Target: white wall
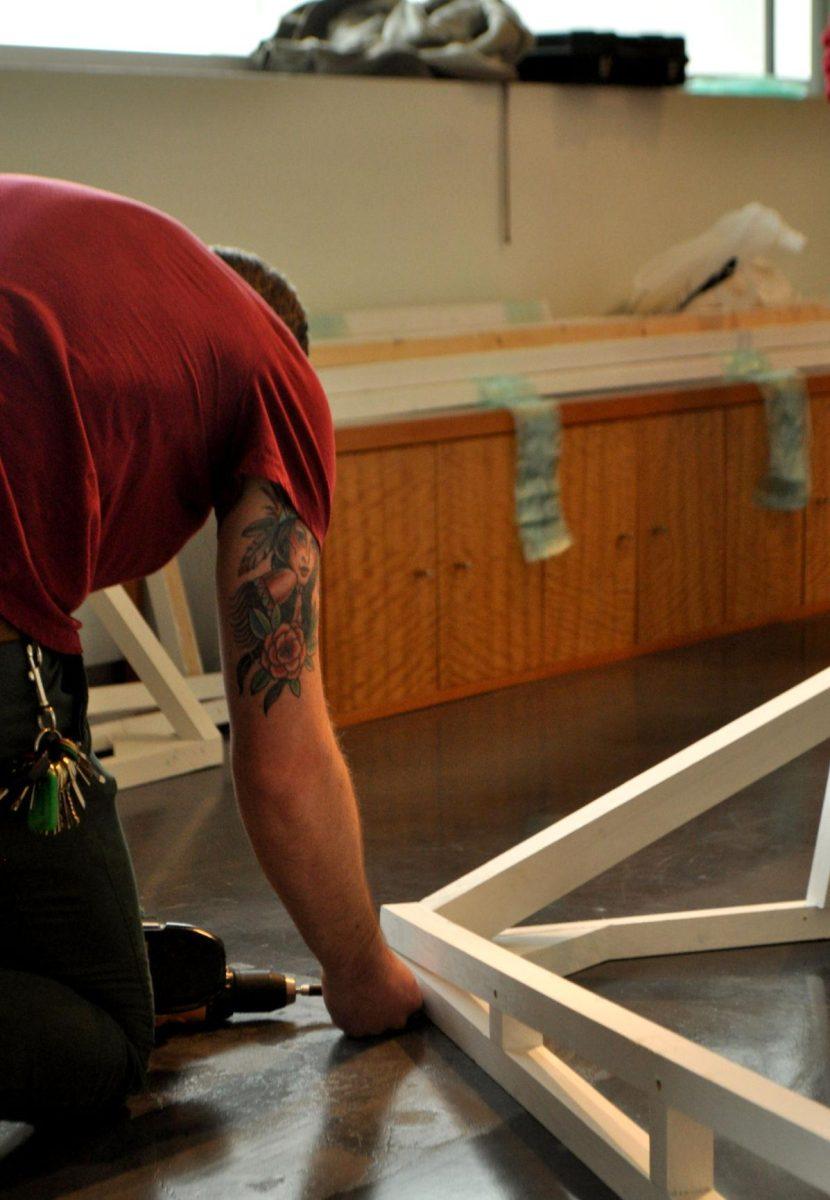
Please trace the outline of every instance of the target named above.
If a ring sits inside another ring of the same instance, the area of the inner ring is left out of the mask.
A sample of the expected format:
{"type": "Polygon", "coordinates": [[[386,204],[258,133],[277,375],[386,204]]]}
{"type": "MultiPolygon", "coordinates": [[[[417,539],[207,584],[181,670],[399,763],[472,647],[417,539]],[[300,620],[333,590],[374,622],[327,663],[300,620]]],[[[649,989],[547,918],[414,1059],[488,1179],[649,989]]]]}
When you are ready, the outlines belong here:
{"type": "MultiPolygon", "coordinates": [[[[518,85],[509,88],[512,243],[502,238],[501,87],[457,82],[301,77],[219,72],[198,77],[5,69],[0,71],[0,170],[63,176],[135,196],[171,212],[206,240],[240,244],[264,255],[290,274],[310,310],[327,311],[375,305],[545,296],[557,315],[605,312],[619,302],[641,261],[673,241],[692,235],[727,209],[755,199],[776,207],[809,237],[809,250],[789,264],[794,280],[809,294],[827,294],[830,259],[828,110],[824,102],[692,97],[681,93],[518,85]]],[[[204,582],[213,522],[187,554],[187,574],[204,582]]],[[[209,603],[201,616],[209,662],[215,657],[209,603]]],[[[94,638],[89,647],[96,658],[106,651],[94,638]]]]}

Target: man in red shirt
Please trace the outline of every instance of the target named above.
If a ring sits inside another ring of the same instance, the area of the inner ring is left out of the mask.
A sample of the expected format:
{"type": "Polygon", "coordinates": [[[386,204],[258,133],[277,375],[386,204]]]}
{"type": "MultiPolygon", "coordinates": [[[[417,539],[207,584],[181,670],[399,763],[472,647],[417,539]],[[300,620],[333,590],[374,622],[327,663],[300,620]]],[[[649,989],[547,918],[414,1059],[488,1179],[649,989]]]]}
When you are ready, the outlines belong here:
{"type": "Polygon", "coordinates": [[[317,646],[320,548],[329,520],[334,469],[333,433],[327,401],[295,335],[241,276],[176,221],[139,203],[77,185],[23,176],[0,177],[0,925],[0,1118],[39,1122],[107,1111],[143,1082],[152,1036],[152,1003],[132,870],[113,803],[116,787],[89,752],[85,683],[74,611],[92,590],[152,573],[172,557],[215,509],[218,519],[217,589],[223,664],[230,711],[232,768],[239,806],[260,865],[323,967],[324,995],[333,1020],[357,1037],[402,1026],[422,1000],[414,977],[384,944],[364,875],[359,820],[350,778],[326,713],[317,646]],[[48,707],[35,687],[42,676],[48,707]]]}

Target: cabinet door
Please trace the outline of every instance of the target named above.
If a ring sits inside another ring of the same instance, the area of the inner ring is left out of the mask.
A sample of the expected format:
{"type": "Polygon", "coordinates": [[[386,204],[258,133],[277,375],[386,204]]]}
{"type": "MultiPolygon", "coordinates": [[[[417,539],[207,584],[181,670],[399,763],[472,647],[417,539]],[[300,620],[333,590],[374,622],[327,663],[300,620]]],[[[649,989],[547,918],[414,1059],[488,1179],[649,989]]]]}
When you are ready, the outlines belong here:
{"type": "Polygon", "coordinates": [[[432,694],[437,688],[436,451],[429,445],[342,455],[339,459],[334,516],[323,554],[322,668],[330,702],[338,717],[432,694]]]}
{"type": "Polygon", "coordinates": [[[642,644],[676,639],[719,626],[724,618],[724,416],[720,409],[653,417],[638,422],[638,641],[642,644]]]}
{"type": "Polygon", "coordinates": [[[804,523],[803,512],[788,513],[765,509],[756,504],[754,494],[766,471],[768,463],[768,442],[763,407],[760,403],[730,409],[727,413],[727,619],[730,624],[761,620],[794,611],[802,604],[804,523]]]}
{"type": "Polygon", "coordinates": [[[830,396],[820,396],[811,401],[811,497],[806,511],[805,550],[805,604],[810,607],[830,604],[830,396]]]}
{"type": "Polygon", "coordinates": [[[595,425],[568,428],[564,434],[560,476],[563,508],[574,543],[569,549],[544,563],[544,627],[545,657],[548,662],[564,661],[630,648],[635,640],[636,555],[635,550],[636,503],[636,455],[635,426],[630,422],[605,422],[595,425]]]}
{"type": "Polygon", "coordinates": [[[510,434],[447,442],[439,447],[440,681],[442,688],[499,680],[542,666],[542,565],[525,563],[515,525],[514,488],[514,439],[510,434]]]}

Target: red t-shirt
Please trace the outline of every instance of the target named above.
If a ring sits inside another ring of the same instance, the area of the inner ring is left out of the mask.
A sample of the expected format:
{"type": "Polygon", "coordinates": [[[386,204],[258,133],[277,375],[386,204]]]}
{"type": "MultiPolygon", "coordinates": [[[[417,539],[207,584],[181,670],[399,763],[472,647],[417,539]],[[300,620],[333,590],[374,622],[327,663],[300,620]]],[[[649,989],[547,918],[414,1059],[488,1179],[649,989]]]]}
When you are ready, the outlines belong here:
{"type": "Polygon", "coordinates": [[[234,476],[261,476],[284,488],[299,515],[321,542],[328,526],[334,475],[334,440],[329,406],[319,381],[291,332],[242,279],[178,222],[142,204],[90,188],[39,178],[0,175],[0,616],[58,652],[80,653],[79,624],[70,614],[96,589],[150,574],[166,563],[203,523],[234,476]]]}

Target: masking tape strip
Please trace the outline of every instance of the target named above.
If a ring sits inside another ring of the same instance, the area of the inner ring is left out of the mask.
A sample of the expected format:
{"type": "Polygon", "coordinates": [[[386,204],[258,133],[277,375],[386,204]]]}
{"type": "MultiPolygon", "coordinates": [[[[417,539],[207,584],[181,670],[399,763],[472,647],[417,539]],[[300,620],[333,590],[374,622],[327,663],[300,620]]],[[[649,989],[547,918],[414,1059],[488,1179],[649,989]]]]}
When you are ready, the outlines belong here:
{"type": "Polygon", "coordinates": [[[561,452],[561,420],[558,401],[540,397],[523,377],[517,376],[494,376],[478,380],[479,400],[483,406],[508,408],[512,414],[516,435],[516,468],[514,489],[516,522],[526,562],[536,562],[561,553],[571,545],[572,541],[561,506],[559,467],[561,452]]]}
{"type": "Polygon", "coordinates": [[[504,319],[507,324],[530,324],[537,323],[547,320],[547,314],[543,302],[536,300],[510,300],[504,302],[504,319]]]}
{"type": "Polygon", "coordinates": [[[725,372],[728,379],[757,384],[764,400],[768,445],[768,471],[755,490],[754,499],[759,506],[776,511],[797,511],[806,507],[811,492],[809,395],[802,375],[794,369],[776,370],[768,358],[752,348],[743,337],[736,352],[727,362],[725,372]]]}
{"type": "Polygon", "coordinates": [[[348,337],[348,326],[345,316],[341,313],[317,313],[308,316],[309,336],[311,341],[348,337]]]}

